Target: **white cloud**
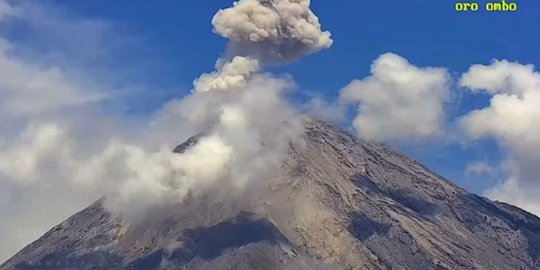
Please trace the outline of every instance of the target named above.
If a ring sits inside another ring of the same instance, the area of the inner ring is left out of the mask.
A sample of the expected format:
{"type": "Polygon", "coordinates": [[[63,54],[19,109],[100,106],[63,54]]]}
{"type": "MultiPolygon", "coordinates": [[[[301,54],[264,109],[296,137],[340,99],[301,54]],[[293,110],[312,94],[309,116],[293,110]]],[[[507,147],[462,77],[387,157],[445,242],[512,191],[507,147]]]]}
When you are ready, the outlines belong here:
{"type": "Polygon", "coordinates": [[[346,115],[346,108],[341,104],[334,102],[330,102],[320,97],[314,97],[307,102],[303,106],[306,111],[310,114],[315,116],[323,120],[328,121],[335,123],[339,123],[345,120],[346,115]]]}
{"type": "Polygon", "coordinates": [[[65,159],[70,154],[66,148],[69,138],[65,132],[60,127],[53,123],[35,126],[31,125],[23,132],[18,140],[10,142],[10,144],[2,145],[2,152],[0,155],[0,175],[3,180],[10,180],[23,185],[35,182],[46,181],[46,179],[54,178],[56,176],[43,174],[51,164],[43,161],[51,158],[55,159],[55,163],[66,163],[70,161],[65,159]]]}
{"type": "Polygon", "coordinates": [[[540,199],[538,199],[538,194],[540,194],[540,189],[538,185],[528,185],[524,186],[518,179],[513,177],[509,177],[497,185],[489,189],[484,194],[489,198],[493,200],[504,202],[517,206],[534,214],[540,217],[540,199]]]}
{"type": "MultiPolygon", "coordinates": [[[[72,67],[64,62],[60,67],[53,59],[58,59],[63,57],[38,57],[38,51],[27,54],[32,46],[22,48],[19,42],[13,42],[6,37],[0,37],[0,123],[0,197],[0,239],[4,240],[0,248],[0,262],[53,226],[98,198],[102,195],[98,187],[108,187],[94,178],[89,190],[79,185],[82,181],[78,174],[83,171],[91,171],[87,168],[89,159],[105,159],[107,152],[103,145],[118,137],[125,137],[126,125],[110,125],[114,118],[122,116],[107,116],[101,110],[101,102],[108,98],[112,86],[93,83],[100,80],[92,70],[84,74],[85,67],[79,66],[77,60],[72,67]],[[80,71],[82,76],[72,76],[80,71]]],[[[26,13],[19,12],[14,16],[1,18],[2,26],[31,18],[25,18],[26,13]]],[[[27,7],[15,6],[5,1],[0,1],[0,18],[5,9],[20,11],[27,7]]],[[[152,158],[153,148],[148,145],[139,146],[141,152],[152,158]]],[[[78,35],[69,37],[75,39],[91,28],[84,27],[79,29],[78,35]]],[[[58,24],[55,31],[61,31],[62,24],[58,24]]],[[[41,12],[40,16],[52,15],[47,12],[41,12]]],[[[43,28],[44,32],[38,33],[46,36],[47,28],[43,28]]],[[[66,23],[72,19],[61,18],[66,23]]]]}
{"type": "Polygon", "coordinates": [[[494,138],[509,151],[509,163],[513,165],[511,170],[507,170],[508,179],[487,193],[496,199],[504,200],[540,214],[537,210],[540,203],[538,196],[524,196],[533,190],[537,190],[540,185],[538,177],[540,173],[540,126],[537,121],[540,117],[540,74],[534,70],[534,66],[495,60],[489,65],[474,65],[462,77],[460,81],[461,85],[477,91],[485,91],[492,95],[489,106],[469,113],[462,118],[460,122],[466,133],[471,139],[494,138]]]}
{"type": "Polygon", "coordinates": [[[372,75],[361,80],[354,80],[340,92],[340,100],[345,103],[359,104],[359,112],[354,120],[353,125],[359,136],[366,139],[378,141],[435,136],[441,133],[445,119],[444,105],[448,95],[449,75],[445,69],[428,67],[422,68],[414,66],[401,56],[391,53],[386,53],[375,60],[371,67],[372,75]]]}
{"type": "Polygon", "coordinates": [[[468,176],[488,175],[492,175],[495,171],[495,169],[488,163],[484,161],[475,161],[468,164],[467,165],[465,170],[465,174],[468,176]]]}
{"type": "Polygon", "coordinates": [[[539,79],[537,73],[534,72],[534,65],[524,65],[503,60],[499,61],[495,59],[491,65],[472,65],[468,71],[461,76],[460,83],[461,85],[469,88],[474,91],[486,91],[492,94],[502,93],[515,94],[520,94],[538,87],[539,79]]]}
{"type": "MultiPolygon", "coordinates": [[[[102,102],[111,98],[109,88],[97,83],[98,79],[92,76],[94,72],[83,74],[86,68],[65,63],[59,65],[50,61],[52,57],[38,57],[39,52],[29,53],[28,49],[35,44],[25,47],[21,43],[10,40],[7,36],[0,36],[0,123],[0,188],[3,198],[0,202],[0,238],[5,242],[0,247],[0,261],[38,237],[48,229],[98,198],[98,194],[86,191],[76,186],[72,179],[80,160],[77,155],[88,152],[96,154],[95,141],[108,139],[113,129],[108,127],[110,120],[97,113],[102,102]],[[94,128],[88,129],[91,122],[94,128]],[[83,132],[80,127],[87,127],[83,132]]],[[[2,27],[35,18],[28,18],[27,7],[15,2],[0,1],[0,21],[2,27]],[[10,11],[4,14],[5,8],[10,11]]],[[[80,28],[77,34],[84,35],[89,28],[80,28]]],[[[37,16],[40,11],[36,8],[32,14],[37,16]]],[[[58,24],[56,31],[61,31],[62,24],[58,24]]],[[[39,16],[48,16],[47,12],[43,11],[39,16]]],[[[70,19],[63,18],[64,22],[69,23],[70,19]]],[[[77,39],[73,34],[70,39],[77,39]]]]}
{"type": "Polygon", "coordinates": [[[0,39],[0,110],[3,115],[9,115],[18,116],[22,115],[29,116],[49,113],[70,106],[78,106],[102,100],[108,96],[104,93],[82,87],[65,76],[64,72],[57,68],[52,67],[46,68],[41,68],[25,62],[10,55],[10,45],[8,41],[4,39],[0,39]]]}
{"type": "Polygon", "coordinates": [[[0,0],[0,21],[4,20],[7,17],[11,16],[16,15],[19,13],[16,8],[9,4],[7,0],[0,0]]]}

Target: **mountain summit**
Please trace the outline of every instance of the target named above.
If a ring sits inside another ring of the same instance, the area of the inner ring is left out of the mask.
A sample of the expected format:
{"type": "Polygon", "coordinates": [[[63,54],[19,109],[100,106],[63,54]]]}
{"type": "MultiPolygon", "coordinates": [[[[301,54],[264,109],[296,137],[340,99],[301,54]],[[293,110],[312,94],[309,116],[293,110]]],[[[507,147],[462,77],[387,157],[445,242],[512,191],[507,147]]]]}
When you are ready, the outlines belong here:
{"type": "MultiPolygon", "coordinates": [[[[180,203],[156,208],[142,221],[131,224],[104,210],[100,200],[55,227],[0,266],[2,270],[23,269],[379,269],[540,269],[540,219],[514,206],[491,201],[467,192],[434,173],[417,162],[380,144],[362,141],[343,131],[324,122],[310,118],[305,121],[303,142],[291,144],[287,158],[280,171],[261,187],[255,187],[242,196],[213,196],[211,192],[180,203]]],[[[197,136],[174,150],[180,152],[196,144],[197,136]]]]}

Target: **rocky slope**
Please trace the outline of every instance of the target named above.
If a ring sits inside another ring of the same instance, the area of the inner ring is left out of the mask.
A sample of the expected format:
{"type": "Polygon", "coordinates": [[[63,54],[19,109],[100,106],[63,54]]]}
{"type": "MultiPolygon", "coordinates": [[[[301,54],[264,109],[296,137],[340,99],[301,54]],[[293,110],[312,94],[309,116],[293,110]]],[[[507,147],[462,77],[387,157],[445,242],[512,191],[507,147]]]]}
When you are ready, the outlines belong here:
{"type": "MultiPolygon", "coordinates": [[[[224,198],[206,197],[190,200],[186,203],[154,209],[149,219],[132,226],[103,210],[100,200],[68,219],[25,248],[1,266],[1,270],[14,269],[491,269],[540,269],[540,219],[511,205],[496,203],[469,193],[432,172],[415,161],[379,144],[360,141],[343,131],[321,121],[307,119],[303,144],[291,145],[288,158],[279,174],[261,191],[251,192],[252,196],[229,200],[224,198]]],[[[197,142],[194,138],[174,150],[181,151],[197,142]]]]}

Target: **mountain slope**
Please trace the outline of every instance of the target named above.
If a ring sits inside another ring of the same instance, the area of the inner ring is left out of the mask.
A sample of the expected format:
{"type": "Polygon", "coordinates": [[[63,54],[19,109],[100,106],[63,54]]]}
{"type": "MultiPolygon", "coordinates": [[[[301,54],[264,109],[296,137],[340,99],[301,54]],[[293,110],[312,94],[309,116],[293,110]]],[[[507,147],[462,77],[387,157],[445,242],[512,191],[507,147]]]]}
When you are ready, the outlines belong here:
{"type": "MultiPolygon", "coordinates": [[[[307,119],[305,123],[304,143],[291,145],[288,157],[281,170],[263,189],[254,189],[235,199],[217,196],[195,198],[184,203],[155,209],[149,218],[132,226],[102,209],[100,200],[57,226],[2,265],[0,269],[172,269],[236,269],[540,269],[540,219],[516,207],[491,201],[466,192],[409,158],[378,144],[360,141],[345,132],[318,120],[307,119]]],[[[180,152],[198,142],[196,137],[175,149],[180,152]]]]}

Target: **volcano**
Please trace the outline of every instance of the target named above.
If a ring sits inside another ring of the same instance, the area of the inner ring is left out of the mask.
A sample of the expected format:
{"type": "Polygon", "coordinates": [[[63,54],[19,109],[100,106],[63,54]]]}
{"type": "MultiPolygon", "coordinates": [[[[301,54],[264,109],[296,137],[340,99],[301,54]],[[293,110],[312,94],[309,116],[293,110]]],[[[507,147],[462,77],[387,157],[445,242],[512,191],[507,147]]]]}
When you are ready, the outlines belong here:
{"type": "MultiPolygon", "coordinates": [[[[263,188],[248,199],[240,195],[234,199],[216,198],[211,193],[179,203],[156,208],[142,221],[132,224],[105,210],[101,199],[55,227],[0,266],[2,270],[23,269],[292,269],[540,269],[540,219],[521,209],[472,194],[453,184],[412,159],[381,144],[363,141],[336,127],[313,118],[307,118],[304,122],[303,143],[292,143],[282,167],[263,188]]],[[[197,143],[197,136],[174,149],[181,152],[197,143]]]]}

